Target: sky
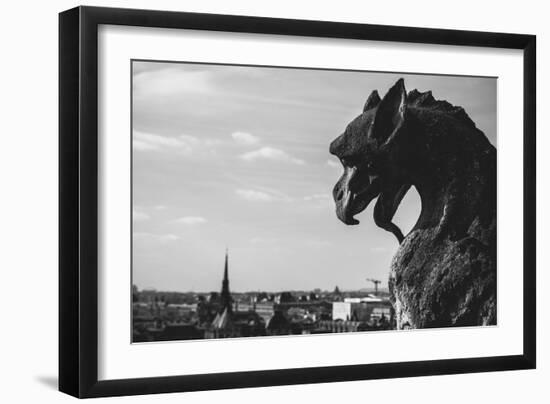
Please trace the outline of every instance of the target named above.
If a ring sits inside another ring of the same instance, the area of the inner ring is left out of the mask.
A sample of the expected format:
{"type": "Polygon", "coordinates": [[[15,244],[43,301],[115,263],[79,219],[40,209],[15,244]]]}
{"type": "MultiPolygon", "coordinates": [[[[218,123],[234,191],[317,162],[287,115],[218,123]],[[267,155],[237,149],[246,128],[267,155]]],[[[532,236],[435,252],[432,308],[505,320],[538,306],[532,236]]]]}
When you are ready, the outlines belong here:
{"type": "MultiPolygon", "coordinates": [[[[349,227],[336,218],[331,190],[343,171],[340,162],[328,152],[329,145],[361,111],[370,92],[376,88],[382,97],[398,78],[404,77],[407,90],[432,91],[434,97],[462,107],[496,147],[496,79],[467,77],[240,66],[144,61],[133,61],[132,117],[133,187],[133,282],[139,289],[150,288],[166,291],[212,291],[221,289],[225,249],[229,249],[229,274],[231,291],[333,290],[336,285],[345,290],[373,287],[365,278],[379,279],[386,287],[391,259],[398,248],[395,236],[375,226],[372,216],[374,202],[357,217],[362,223],[349,227]]],[[[420,199],[413,188],[405,197],[394,220],[406,234],[414,225],[420,212],[420,199]]]]}

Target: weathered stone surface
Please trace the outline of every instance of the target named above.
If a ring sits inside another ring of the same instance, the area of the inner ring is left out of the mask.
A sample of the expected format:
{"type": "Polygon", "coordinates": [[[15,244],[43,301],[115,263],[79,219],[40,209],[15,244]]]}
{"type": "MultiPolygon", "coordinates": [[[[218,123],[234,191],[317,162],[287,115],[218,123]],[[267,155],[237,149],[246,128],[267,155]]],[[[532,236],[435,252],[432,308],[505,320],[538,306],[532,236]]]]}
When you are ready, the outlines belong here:
{"type": "Polygon", "coordinates": [[[435,234],[429,231],[416,230],[407,236],[393,259],[390,276],[390,286],[396,311],[397,328],[416,328],[470,325],[487,325],[496,323],[496,276],[492,255],[485,246],[474,239],[465,239],[453,242],[448,239],[439,243],[435,234]]]}
{"type": "Polygon", "coordinates": [[[365,105],[364,112],[348,125],[345,132],[332,142],[330,152],[341,159],[345,171],[333,190],[337,216],[345,223],[351,225],[359,223],[354,216],[366,208],[371,201],[377,198],[373,218],[378,226],[393,233],[401,244],[391,264],[389,283],[395,309],[398,328],[416,328],[485,325],[496,324],[496,150],[463,110],[445,101],[436,101],[430,92],[421,93],[416,90],[406,93],[403,80],[398,80],[381,101],[374,91],[365,105]],[[421,197],[422,209],[419,219],[411,232],[407,236],[391,221],[404,195],[411,186],[415,186],[421,197]]]}

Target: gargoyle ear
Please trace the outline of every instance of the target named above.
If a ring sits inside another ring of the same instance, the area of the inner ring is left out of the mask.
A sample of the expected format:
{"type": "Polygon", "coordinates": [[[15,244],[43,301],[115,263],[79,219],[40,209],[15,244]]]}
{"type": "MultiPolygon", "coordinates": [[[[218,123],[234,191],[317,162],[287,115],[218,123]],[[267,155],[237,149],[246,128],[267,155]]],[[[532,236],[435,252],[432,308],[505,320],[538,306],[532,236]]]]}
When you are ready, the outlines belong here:
{"type": "Polygon", "coordinates": [[[374,136],[378,138],[389,139],[401,126],[405,120],[406,104],[406,92],[403,79],[402,78],[397,81],[380,102],[374,120],[374,136]]]}
{"type": "Polygon", "coordinates": [[[366,101],[364,105],[363,112],[365,112],[375,107],[379,104],[381,100],[377,91],[378,90],[374,90],[370,95],[366,101]]]}

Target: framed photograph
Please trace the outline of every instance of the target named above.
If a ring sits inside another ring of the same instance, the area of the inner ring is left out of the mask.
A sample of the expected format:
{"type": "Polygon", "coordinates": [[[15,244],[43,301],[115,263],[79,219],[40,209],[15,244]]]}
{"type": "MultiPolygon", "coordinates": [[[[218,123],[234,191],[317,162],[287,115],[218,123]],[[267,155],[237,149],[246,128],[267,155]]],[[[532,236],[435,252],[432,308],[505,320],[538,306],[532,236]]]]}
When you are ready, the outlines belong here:
{"type": "Polygon", "coordinates": [[[536,359],[535,230],[535,36],[176,12],[79,7],[61,13],[59,18],[60,252],[59,390],[79,398],[478,372],[535,368],[536,359]]]}

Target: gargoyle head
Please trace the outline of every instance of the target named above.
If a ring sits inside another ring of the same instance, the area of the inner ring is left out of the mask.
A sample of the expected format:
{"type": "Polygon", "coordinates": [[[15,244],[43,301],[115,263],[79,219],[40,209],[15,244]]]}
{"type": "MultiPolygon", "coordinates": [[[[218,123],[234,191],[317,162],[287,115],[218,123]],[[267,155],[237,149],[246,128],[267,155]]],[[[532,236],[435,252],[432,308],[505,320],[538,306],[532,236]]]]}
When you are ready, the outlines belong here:
{"type": "Polygon", "coordinates": [[[402,157],[403,143],[402,138],[406,130],[407,96],[403,79],[399,79],[381,100],[376,90],[371,93],[366,102],[362,113],[348,125],[344,133],[334,140],[330,146],[330,153],[338,157],[343,165],[344,173],[336,184],[333,191],[337,217],[346,224],[351,225],[360,223],[353,217],[365,209],[374,198],[378,197],[374,215],[375,222],[381,227],[393,232],[400,241],[404,238],[397,227],[391,223],[394,214],[405,193],[410,187],[398,162],[402,157]],[[392,226],[397,228],[397,235],[392,226]]]}

